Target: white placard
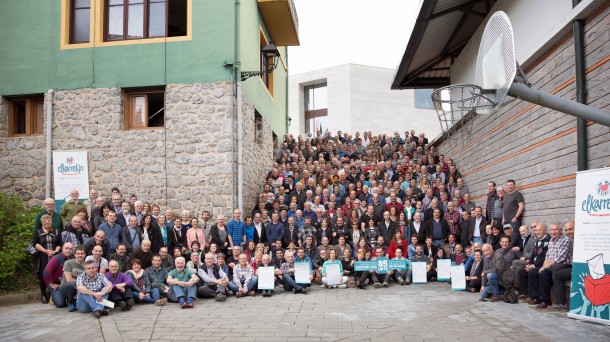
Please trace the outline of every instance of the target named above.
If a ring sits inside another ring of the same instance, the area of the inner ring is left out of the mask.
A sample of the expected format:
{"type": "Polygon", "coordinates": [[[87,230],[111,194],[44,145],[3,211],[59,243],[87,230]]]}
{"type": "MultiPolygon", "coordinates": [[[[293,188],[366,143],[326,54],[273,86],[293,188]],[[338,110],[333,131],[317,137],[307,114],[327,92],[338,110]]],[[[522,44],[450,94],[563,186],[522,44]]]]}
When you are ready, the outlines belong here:
{"type": "Polygon", "coordinates": [[[445,281],[450,279],[451,275],[451,260],[449,259],[438,259],[437,262],[437,280],[441,281],[445,281]]]}
{"type": "Polygon", "coordinates": [[[427,283],[427,272],[426,268],[427,264],[426,262],[412,262],[412,270],[413,282],[414,284],[423,283],[427,283]]]}
{"type": "Polygon", "coordinates": [[[295,277],[295,282],[299,284],[309,284],[311,283],[310,278],[311,271],[309,262],[296,262],[294,263],[295,277]]]}
{"type": "Polygon", "coordinates": [[[462,265],[454,265],[456,266],[451,266],[451,286],[452,290],[465,290],[466,288],[466,283],[464,266],[462,265]]]}
{"type": "Polygon", "coordinates": [[[257,278],[258,282],[258,290],[274,290],[275,286],[275,267],[258,267],[258,274],[257,278]]]}
{"type": "Polygon", "coordinates": [[[115,305],[114,302],[110,301],[106,299],[102,299],[102,301],[96,301],[97,304],[101,304],[111,309],[114,308],[115,305]]]}
{"type": "Polygon", "coordinates": [[[342,276],[339,264],[329,264],[325,266],[326,272],[326,281],[327,285],[337,285],[341,284],[342,276]]]}
{"type": "Polygon", "coordinates": [[[69,198],[72,189],[78,189],[81,200],[89,198],[89,185],[88,168],[87,151],[82,151],[53,151],[54,199],[63,201],[69,198]]]}

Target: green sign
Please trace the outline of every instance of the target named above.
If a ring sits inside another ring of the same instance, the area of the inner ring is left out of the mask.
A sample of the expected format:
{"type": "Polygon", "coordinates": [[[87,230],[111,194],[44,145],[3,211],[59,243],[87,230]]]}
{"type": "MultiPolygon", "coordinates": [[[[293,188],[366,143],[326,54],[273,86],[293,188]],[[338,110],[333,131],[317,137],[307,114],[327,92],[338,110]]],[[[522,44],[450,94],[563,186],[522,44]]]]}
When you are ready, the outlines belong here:
{"type": "Polygon", "coordinates": [[[356,272],[369,271],[375,271],[381,274],[386,274],[390,270],[406,270],[410,262],[406,259],[398,260],[390,260],[384,257],[382,257],[375,260],[367,261],[356,261],[354,265],[354,269],[356,272]]]}

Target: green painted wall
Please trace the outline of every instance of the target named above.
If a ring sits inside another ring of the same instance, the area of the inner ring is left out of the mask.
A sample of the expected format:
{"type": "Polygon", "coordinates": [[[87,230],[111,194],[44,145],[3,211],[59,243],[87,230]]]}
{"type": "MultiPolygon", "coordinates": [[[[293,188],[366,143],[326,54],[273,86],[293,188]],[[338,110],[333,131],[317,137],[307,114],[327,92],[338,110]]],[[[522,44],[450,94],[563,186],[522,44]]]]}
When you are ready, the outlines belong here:
{"type": "MultiPolygon", "coordinates": [[[[231,71],[223,66],[224,61],[234,61],[234,20],[235,8],[233,0],[193,0],[193,39],[190,41],[87,48],[66,50],[60,50],[60,35],[61,7],[60,0],[0,0],[3,6],[0,15],[0,95],[6,96],[42,93],[50,89],[63,89],[153,86],[176,83],[202,83],[231,80],[231,71]]],[[[243,89],[247,97],[270,123],[277,135],[285,134],[286,128],[286,84],[287,72],[280,63],[275,73],[274,98],[270,97],[258,77],[243,82],[243,89]]],[[[259,14],[256,0],[241,0],[241,54],[242,70],[258,70],[259,52],[259,26],[264,28],[264,22],[259,14]]],[[[287,48],[280,47],[283,57],[287,48]]]]}

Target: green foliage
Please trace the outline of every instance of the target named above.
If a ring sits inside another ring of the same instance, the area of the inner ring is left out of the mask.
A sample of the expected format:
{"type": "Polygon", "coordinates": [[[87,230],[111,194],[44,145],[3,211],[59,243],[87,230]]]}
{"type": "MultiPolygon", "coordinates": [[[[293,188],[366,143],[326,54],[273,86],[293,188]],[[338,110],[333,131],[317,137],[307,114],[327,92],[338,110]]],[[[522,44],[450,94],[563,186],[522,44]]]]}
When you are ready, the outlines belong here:
{"type": "Polygon", "coordinates": [[[26,254],[24,250],[29,243],[32,237],[35,217],[42,209],[39,207],[25,208],[19,196],[0,193],[0,291],[4,291],[15,289],[15,285],[19,283],[14,280],[20,277],[26,277],[31,278],[29,273],[32,273],[32,257],[26,254]]]}

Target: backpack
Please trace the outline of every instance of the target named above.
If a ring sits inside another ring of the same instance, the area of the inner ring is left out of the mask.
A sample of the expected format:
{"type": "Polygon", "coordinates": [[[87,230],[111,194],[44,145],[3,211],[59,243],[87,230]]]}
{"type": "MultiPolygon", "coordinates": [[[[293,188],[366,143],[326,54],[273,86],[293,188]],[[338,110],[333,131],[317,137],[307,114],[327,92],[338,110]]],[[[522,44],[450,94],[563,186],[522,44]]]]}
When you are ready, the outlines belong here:
{"type": "Polygon", "coordinates": [[[507,288],[505,292],[502,296],[502,299],[505,303],[514,304],[518,303],[518,292],[516,291],[512,288],[507,288]]]}

